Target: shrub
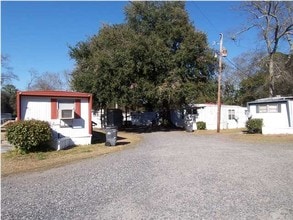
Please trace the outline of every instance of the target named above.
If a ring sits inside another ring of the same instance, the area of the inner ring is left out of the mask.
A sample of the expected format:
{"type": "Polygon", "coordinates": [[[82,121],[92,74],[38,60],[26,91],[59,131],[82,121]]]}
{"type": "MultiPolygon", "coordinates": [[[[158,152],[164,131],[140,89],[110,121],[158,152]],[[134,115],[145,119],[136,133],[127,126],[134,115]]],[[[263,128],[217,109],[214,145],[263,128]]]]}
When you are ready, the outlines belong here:
{"type": "Polygon", "coordinates": [[[12,123],[7,126],[7,140],[17,149],[22,153],[25,153],[39,151],[44,151],[49,147],[52,140],[52,132],[49,123],[44,121],[36,120],[27,120],[23,121],[19,121],[12,123]]]}
{"type": "Polygon", "coordinates": [[[263,120],[261,119],[249,119],[246,123],[246,127],[248,131],[248,133],[252,133],[250,134],[257,133],[262,133],[263,120]]]}
{"type": "Polygon", "coordinates": [[[196,121],[197,129],[200,130],[205,130],[206,128],[206,123],[202,121],[198,121],[197,123],[196,121]]]}

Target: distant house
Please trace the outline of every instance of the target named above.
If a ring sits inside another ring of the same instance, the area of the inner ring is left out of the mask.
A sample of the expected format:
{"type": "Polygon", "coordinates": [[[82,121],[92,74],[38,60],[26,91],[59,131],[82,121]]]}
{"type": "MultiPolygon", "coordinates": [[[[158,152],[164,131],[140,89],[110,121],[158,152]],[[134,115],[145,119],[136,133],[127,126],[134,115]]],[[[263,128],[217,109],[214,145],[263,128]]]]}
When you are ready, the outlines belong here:
{"type": "MultiPolygon", "coordinates": [[[[227,129],[244,128],[247,120],[247,109],[248,108],[239,106],[233,105],[221,105],[221,115],[220,128],[223,129],[227,129]]],[[[195,104],[194,106],[195,108],[196,106],[198,115],[196,121],[202,121],[206,123],[206,127],[208,130],[212,130],[217,129],[217,111],[218,109],[216,104],[195,104]]]]}
{"type": "MultiPolygon", "coordinates": [[[[179,127],[184,127],[184,115],[188,115],[191,118],[193,118],[194,124],[193,128],[196,129],[195,122],[202,121],[206,123],[206,130],[213,130],[217,129],[217,104],[195,104],[190,106],[190,112],[182,113],[179,111],[172,111],[171,115],[173,124],[179,127]]],[[[244,128],[247,120],[248,119],[247,114],[247,109],[248,108],[234,105],[221,105],[221,119],[220,128],[225,129],[244,128]]]]}
{"type": "Polygon", "coordinates": [[[92,100],[92,95],[87,93],[72,92],[64,91],[19,91],[17,94],[17,120],[27,120],[32,119],[41,120],[49,122],[53,131],[53,136],[55,140],[55,148],[58,150],[65,148],[71,145],[91,144],[92,130],[91,118],[92,100]]]}
{"type": "Polygon", "coordinates": [[[263,119],[264,124],[262,130],[262,134],[293,134],[293,97],[281,97],[276,97],[260,99],[248,103],[248,110],[251,118],[258,118],[263,119]]]}

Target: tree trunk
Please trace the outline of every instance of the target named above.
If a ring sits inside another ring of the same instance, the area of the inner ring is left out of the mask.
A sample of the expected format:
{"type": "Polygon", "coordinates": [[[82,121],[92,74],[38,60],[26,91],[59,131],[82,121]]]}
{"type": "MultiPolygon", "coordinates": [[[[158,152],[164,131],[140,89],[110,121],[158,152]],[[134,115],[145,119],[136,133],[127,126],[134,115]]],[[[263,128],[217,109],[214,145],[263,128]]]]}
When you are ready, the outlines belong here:
{"type": "Polygon", "coordinates": [[[273,54],[270,54],[269,57],[269,81],[270,79],[269,84],[269,97],[273,97],[275,94],[275,82],[274,69],[274,65],[273,54]]]}

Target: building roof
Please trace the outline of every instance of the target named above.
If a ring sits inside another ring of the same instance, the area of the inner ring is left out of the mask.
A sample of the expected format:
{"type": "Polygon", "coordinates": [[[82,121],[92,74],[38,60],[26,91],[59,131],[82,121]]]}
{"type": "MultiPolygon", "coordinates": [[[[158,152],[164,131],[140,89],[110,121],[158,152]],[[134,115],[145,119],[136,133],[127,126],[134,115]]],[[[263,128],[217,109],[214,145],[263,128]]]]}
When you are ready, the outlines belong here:
{"type": "Polygon", "coordinates": [[[284,102],[286,102],[288,100],[293,100],[293,96],[286,97],[276,96],[277,97],[273,97],[258,99],[254,101],[249,102],[247,103],[248,105],[251,104],[269,103],[284,102]]]}
{"type": "MultiPolygon", "coordinates": [[[[204,103],[206,104],[201,103],[199,104],[194,104],[189,106],[197,108],[214,107],[217,107],[217,104],[211,103],[204,103]]],[[[231,108],[240,108],[238,107],[242,108],[246,108],[246,107],[235,105],[229,105],[221,104],[222,109],[223,107],[226,108],[224,107],[231,108]]]]}
{"type": "Polygon", "coordinates": [[[64,91],[46,90],[38,90],[36,91],[18,91],[18,94],[22,96],[33,96],[50,97],[70,97],[85,98],[89,97],[93,94],[88,93],[74,92],[68,91],[64,91]]]}

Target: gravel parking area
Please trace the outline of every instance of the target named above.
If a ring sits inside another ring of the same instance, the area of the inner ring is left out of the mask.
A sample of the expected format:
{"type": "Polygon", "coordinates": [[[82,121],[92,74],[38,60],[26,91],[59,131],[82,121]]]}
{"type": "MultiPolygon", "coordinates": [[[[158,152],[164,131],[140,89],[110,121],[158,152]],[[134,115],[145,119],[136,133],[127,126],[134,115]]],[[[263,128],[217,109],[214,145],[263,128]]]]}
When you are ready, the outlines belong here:
{"type": "Polygon", "coordinates": [[[224,135],[198,135],[191,133],[177,132],[158,132],[143,134],[143,141],[135,148],[87,160],[41,172],[30,173],[2,178],[1,219],[7,219],[171,219],[293,219],[293,144],[255,143],[238,142],[224,135]]]}

